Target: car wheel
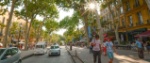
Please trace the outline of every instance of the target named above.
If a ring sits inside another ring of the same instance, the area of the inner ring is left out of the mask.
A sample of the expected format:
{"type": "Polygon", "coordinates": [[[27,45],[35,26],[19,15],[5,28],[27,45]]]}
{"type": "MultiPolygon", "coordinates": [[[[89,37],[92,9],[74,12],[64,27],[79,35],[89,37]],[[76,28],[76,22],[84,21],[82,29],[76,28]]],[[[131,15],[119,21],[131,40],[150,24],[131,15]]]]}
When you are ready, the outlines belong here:
{"type": "Polygon", "coordinates": [[[49,54],[48,56],[50,57],[52,55],[49,54]]]}
{"type": "Polygon", "coordinates": [[[59,53],[59,57],[61,55],[60,51],[59,53]]]}
{"type": "Polygon", "coordinates": [[[18,63],[22,63],[22,62],[21,58],[18,62],[18,63]]]}

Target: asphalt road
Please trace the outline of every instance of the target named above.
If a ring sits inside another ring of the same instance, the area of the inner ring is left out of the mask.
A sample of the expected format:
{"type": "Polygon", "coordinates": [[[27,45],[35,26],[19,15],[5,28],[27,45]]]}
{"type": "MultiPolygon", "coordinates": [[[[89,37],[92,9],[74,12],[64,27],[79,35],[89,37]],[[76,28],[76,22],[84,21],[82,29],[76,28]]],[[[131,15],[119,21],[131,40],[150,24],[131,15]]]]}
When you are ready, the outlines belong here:
{"type": "Polygon", "coordinates": [[[73,62],[70,55],[68,53],[64,46],[61,46],[62,50],[61,48],[61,55],[59,56],[50,56],[49,58],[48,54],[43,55],[39,55],[33,56],[22,61],[22,63],[73,63],[73,62]]]}

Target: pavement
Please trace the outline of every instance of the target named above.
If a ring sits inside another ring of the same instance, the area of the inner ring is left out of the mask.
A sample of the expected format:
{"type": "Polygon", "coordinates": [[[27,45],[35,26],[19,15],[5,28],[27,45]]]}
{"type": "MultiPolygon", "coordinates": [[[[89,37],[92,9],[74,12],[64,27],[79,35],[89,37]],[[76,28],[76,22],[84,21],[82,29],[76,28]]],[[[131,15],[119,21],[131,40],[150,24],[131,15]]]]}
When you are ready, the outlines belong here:
{"type": "Polygon", "coordinates": [[[35,51],[32,50],[22,50],[21,53],[21,59],[23,60],[29,57],[33,56],[33,52],[35,51]]]}
{"type": "MultiPolygon", "coordinates": [[[[133,51],[127,50],[117,50],[118,54],[114,54],[114,61],[112,62],[117,63],[150,63],[150,54],[146,53],[144,53],[145,55],[145,59],[143,60],[138,58],[137,54],[138,53],[133,51]]],[[[70,54],[72,55],[74,60],[75,60],[75,63],[93,63],[93,54],[89,52],[89,49],[85,48],[77,47],[73,47],[73,49],[71,52],[69,49],[70,54]]],[[[104,56],[102,53],[101,58],[102,63],[108,63],[108,59],[109,60],[107,56],[104,56]]]]}

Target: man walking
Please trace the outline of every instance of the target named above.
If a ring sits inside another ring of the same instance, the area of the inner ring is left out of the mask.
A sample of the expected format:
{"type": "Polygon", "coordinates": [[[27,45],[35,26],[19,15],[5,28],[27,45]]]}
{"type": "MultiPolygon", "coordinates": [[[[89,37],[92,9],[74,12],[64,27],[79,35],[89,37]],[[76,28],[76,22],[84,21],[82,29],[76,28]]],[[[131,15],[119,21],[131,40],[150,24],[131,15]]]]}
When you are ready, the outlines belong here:
{"type": "Polygon", "coordinates": [[[136,41],[136,45],[138,49],[138,55],[140,59],[144,59],[144,55],[143,48],[142,40],[141,42],[138,38],[136,41]]]}
{"type": "Polygon", "coordinates": [[[96,63],[97,62],[97,58],[98,58],[98,63],[101,63],[101,43],[99,37],[99,35],[96,35],[94,39],[92,40],[91,45],[93,47],[92,51],[93,49],[93,55],[94,63],[96,63]]]}
{"type": "Polygon", "coordinates": [[[108,63],[113,63],[113,59],[114,57],[113,52],[116,52],[116,49],[115,49],[113,44],[111,40],[108,38],[105,44],[106,48],[106,52],[109,59],[110,59],[108,63]]]}

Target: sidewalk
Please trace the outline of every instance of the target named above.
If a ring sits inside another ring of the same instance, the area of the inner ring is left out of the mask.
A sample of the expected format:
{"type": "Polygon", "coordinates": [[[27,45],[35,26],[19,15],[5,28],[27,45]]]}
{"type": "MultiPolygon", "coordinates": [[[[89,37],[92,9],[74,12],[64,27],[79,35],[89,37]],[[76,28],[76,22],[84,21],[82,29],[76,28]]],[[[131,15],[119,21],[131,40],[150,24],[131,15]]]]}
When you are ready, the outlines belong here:
{"type": "Polygon", "coordinates": [[[32,56],[34,51],[32,50],[24,50],[26,51],[21,51],[21,58],[22,60],[27,58],[31,56],[32,56]]]}
{"type": "MultiPolygon", "coordinates": [[[[149,62],[146,60],[150,60],[150,55],[150,54],[145,53],[145,60],[138,59],[137,52],[135,52],[127,50],[117,50],[119,55],[114,54],[115,59],[114,57],[114,63],[150,63],[150,61],[149,62]]],[[[79,56],[79,58],[83,61],[83,62],[82,62],[78,59],[76,58],[75,57],[75,62],[77,63],[81,63],[85,62],[83,63],[93,63],[93,57],[92,53],[89,53],[89,49],[85,48],[75,47],[74,46],[72,51],[68,51],[72,54],[70,55],[76,56],[77,53],[77,56],[79,56]],[[76,54],[75,51],[77,52],[76,54]]],[[[104,56],[103,53],[101,57],[102,63],[108,63],[108,59],[109,60],[107,56],[104,56]]]]}

